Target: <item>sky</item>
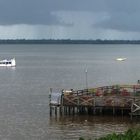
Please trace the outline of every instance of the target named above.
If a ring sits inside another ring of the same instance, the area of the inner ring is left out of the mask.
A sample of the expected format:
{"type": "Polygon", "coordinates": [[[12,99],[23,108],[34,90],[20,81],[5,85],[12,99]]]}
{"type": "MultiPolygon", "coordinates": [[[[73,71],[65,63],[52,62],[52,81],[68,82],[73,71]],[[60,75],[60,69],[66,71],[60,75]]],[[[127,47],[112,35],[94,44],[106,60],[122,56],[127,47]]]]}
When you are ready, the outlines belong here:
{"type": "Polygon", "coordinates": [[[0,39],[94,39],[107,39],[136,40],[140,39],[140,0],[0,0],[0,39]]]}

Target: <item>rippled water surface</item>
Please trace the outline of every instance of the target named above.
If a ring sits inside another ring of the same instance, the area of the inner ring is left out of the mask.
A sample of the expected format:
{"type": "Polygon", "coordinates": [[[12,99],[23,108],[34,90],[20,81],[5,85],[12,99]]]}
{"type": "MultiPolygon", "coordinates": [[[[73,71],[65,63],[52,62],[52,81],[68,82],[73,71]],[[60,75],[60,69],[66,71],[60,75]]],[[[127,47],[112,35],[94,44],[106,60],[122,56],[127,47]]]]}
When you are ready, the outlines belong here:
{"type": "Polygon", "coordinates": [[[88,87],[117,84],[135,84],[140,76],[140,45],[0,45],[0,58],[8,58],[15,57],[17,62],[17,68],[8,68],[0,67],[0,139],[5,140],[77,140],[81,136],[87,138],[91,137],[94,138],[113,132],[123,132],[129,128],[133,127],[137,127],[140,125],[139,121],[135,121],[131,122],[129,117],[93,116],[88,116],[84,115],[80,116],[70,116],[56,117],[54,116],[50,117],[49,112],[49,88],[53,88],[53,91],[58,91],[61,89],[82,89],[86,87],[86,81],[85,70],[87,70],[88,87]],[[121,62],[114,60],[119,57],[127,57],[126,61],[121,62]]]}

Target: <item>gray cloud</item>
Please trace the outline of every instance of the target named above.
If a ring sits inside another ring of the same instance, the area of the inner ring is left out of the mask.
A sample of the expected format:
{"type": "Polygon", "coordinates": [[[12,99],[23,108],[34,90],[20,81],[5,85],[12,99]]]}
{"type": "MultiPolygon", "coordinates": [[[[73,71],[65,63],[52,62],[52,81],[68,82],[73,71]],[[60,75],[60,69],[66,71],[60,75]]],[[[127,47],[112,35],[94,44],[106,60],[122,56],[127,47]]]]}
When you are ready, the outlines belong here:
{"type": "Polygon", "coordinates": [[[111,29],[123,31],[140,31],[140,21],[139,14],[138,12],[134,13],[130,13],[118,12],[119,13],[114,13],[111,15],[109,16],[111,17],[106,20],[102,21],[102,22],[92,26],[96,27],[94,26],[107,29],[111,29]]]}
{"type": "MultiPolygon", "coordinates": [[[[44,25],[44,29],[47,25],[47,33],[49,29],[50,34],[57,34],[61,32],[61,36],[68,33],[73,34],[77,33],[77,37],[81,35],[85,35],[85,30],[91,31],[91,37],[94,32],[98,26],[98,31],[96,31],[97,35],[100,30],[100,35],[105,33],[101,32],[104,31],[109,32],[115,29],[115,34],[119,34],[123,32],[140,32],[140,21],[139,16],[140,10],[139,5],[140,7],[140,0],[83,0],[0,0],[0,26],[7,25],[7,26],[14,25],[22,25],[22,24],[34,26],[37,28],[35,25],[44,25]],[[93,25],[93,28],[90,27],[93,25]]],[[[16,26],[16,28],[13,28],[14,30],[18,27],[23,28],[20,26],[16,26]]]]}
{"type": "Polygon", "coordinates": [[[51,14],[51,11],[49,11],[49,5],[47,5],[47,3],[42,1],[40,4],[39,1],[33,0],[26,1],[22,0],[1,0],[0,3],[0,24],[2,25],[19,24],[59,24],[59,19],[57,19],[57,17],[51,14]],[[45,6],[46,4],[46,8],[45,6]]]}
{"type": "MultiPolygon", "coordinates": [[[[107,12],[113,17],[115,16],[117,12],[130,13],[140,12],[140,7],[139,9],[140,1],[138,0],[111,0],[62,0],[0,0],[0,24],[6,25],[9,24],[58,24],[62,24],[57,16],[53,15],[52,12],[57,11],[85,11],[100,12],[107,12]]],[[[121,21],[124,22],[126,21],[121,21]]]]}

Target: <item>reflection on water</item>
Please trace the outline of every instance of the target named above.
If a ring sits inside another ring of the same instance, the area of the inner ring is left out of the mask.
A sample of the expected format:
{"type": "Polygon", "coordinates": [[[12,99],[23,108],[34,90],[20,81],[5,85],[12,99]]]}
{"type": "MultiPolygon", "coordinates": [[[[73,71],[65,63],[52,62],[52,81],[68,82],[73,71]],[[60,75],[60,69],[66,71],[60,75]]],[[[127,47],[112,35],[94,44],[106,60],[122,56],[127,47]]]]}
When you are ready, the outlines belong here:
{"type": "Polygon", "coordinates": [[[56,137],[59,139],[71,139],[75,140],[79,138],[81,136],[85,138],[97,138],[113,132],[119,133],[123,133],[125,131],[129,128],[138,127],[140,123],[139,121],[139,123],[133,120],[133,122],[131,122],[129,117],[123,117],[101,116],[69,116],[55,117],[55,116],[50,118],[50,123],[51,129],[52,129],[56,130],[54,134],[51,135],[50,140],[52,137],[56,137]]]}

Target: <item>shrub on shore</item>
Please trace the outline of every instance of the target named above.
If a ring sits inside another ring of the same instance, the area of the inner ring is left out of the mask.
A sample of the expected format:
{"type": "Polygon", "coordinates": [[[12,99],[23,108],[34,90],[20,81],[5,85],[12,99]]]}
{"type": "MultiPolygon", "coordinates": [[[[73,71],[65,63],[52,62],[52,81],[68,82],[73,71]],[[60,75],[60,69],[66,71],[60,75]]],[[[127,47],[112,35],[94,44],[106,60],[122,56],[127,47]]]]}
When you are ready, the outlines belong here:
{"type": "MultiPolygon", "coordinates": [[[[96,139],[94,140],[140,140],[140,129],[131,129],[127,130],[123,135],[122,133],[118,134],[115,133],[106,135],[106,136],[96,139]]],[[[85,140],[85,139],[81,137],[81,138],[78,139],[80,140],[85,140]]],[[[89,140],[91,140],[90,138],[89,140]]]]}

